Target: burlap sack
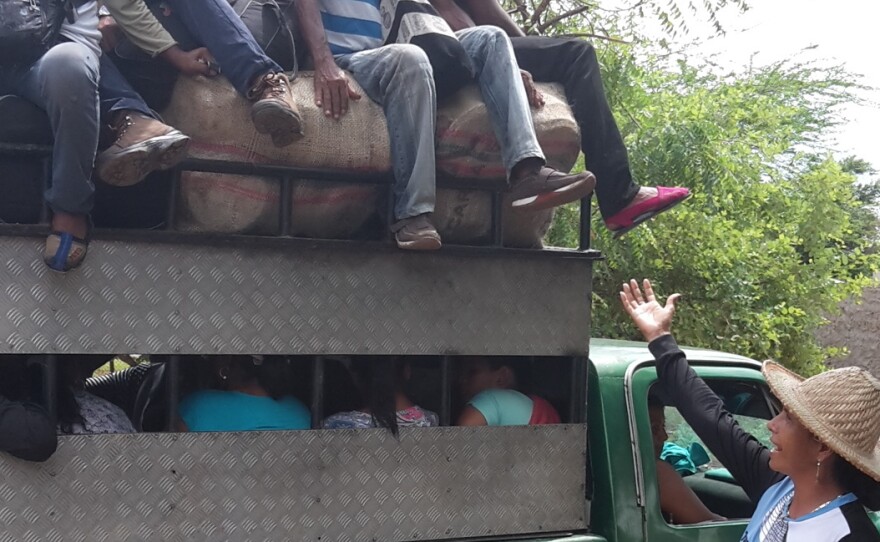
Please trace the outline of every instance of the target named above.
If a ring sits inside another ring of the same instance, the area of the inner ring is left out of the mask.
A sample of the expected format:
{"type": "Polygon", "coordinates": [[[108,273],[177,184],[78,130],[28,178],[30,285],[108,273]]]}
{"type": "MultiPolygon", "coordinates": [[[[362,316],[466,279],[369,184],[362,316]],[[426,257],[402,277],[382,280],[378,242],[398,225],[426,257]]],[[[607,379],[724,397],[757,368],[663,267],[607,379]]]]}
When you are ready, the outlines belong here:
{"type": "MultiPolygon", "coordinates": [[[[313,102],[313,80],[308,72],[294,82],[293,89],[305,121],[305,137],[287,148],[274,148],[269,137],[256,133],[250,120],[250,106],[224,79],[181,78],[164,119],[192,137],[191,156],[202,158],[281,164],[304,168],[350,170],[354,180],[360,172],[390,171],[390,151],[387,129],[381,108],[366,97],[352,104],[348,114],[339,121],[327,120],[313,102]]],[[[179,228],[192,231],[269,234],[277,231],[279,182],[266,178],[186,172],[181,178],[179,204],[179,228]]],[[[507,176],[500,161],[500,151],[476,87],[463,90],[438,112],[437,151],[438,176],[494,180],[507,176]]],[[[355,234],[376,212],[380,191],[374,186],[306,181],[295,184],[292,217],[292,235],[322,238],[345,238],[355,234]]],[[[434,220],[446,243],[472,243],[489,240],[491,208],[489,194],[456,190],[439,190],[434,220]]],[[[579,132],[560,88],[555,85],[540,85],[548,104],[533,114],[537,133],[550,165],[566,172],[575,162],[579,149],[579,132]]],[[[505,245],[517,247],[537,247],[552,222],[552,210],[535,213],[504,213],[505,245]]]]}
{"type": "MultiPolygon", "coordinates": [[[[276,179],[255,176],[230,175],[195,172],[185,172],[181,177],[177,229],[187,231],[221,233],[278,234],[279,218],[280,184],[276,179]]],[[[300,179],[292,184],[291,234],[295,236],[320,238],[339,239],[350,237],[362,227],[375,212],[380,189],[376,185],[332,183],[300,179]]]]}
{"type": "MultiPolygon", "coordinates": [[[[469,86],[458,93],[438,110],[437,129],[437,151],[436,155],[438,175],[456,178],[483,179],[504,179],[507,173],[502,165],[500,147],[489,120],[487,111],[476,86],[469,86]]],[[[538,140],[550,166],[568,172],[575,163],[580,151],[580,132],[560,84],[537,84],[545,98],[545,105],[540,109],[532,110],[533,121],[538,140]]]]}

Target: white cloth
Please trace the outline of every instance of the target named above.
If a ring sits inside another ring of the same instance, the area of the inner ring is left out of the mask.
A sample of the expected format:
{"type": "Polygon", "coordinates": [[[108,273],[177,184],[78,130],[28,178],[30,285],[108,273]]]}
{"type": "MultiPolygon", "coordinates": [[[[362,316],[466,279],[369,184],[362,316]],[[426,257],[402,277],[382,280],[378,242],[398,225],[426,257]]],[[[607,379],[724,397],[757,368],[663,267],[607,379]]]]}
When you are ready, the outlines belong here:
{"type": "Polygon", "coordinates": [[[81,44],[87,47],[98,56],[101,56],[100,41],[102,36],[98,28],[98,6],[96,1],[91,1],[75,8],[75,19],[73,23],[68,22],[66,18],[60,29],[60,35],[73,41],[81,44]]]}

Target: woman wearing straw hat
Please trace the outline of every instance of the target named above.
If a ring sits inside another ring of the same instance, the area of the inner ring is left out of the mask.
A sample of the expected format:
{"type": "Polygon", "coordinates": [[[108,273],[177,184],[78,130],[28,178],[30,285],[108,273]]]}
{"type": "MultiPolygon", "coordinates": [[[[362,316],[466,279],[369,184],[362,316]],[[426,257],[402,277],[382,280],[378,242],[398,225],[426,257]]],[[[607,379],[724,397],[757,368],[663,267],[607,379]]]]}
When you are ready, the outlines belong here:
{"type": "Polygon", "coordinates": [[[880,504],[880,382],[864,369],[846,368],[829,371],[805,380],[775,363],[765,362],[763,372],[770,387],[782,404],[783,410],[768,423],[774,448],[768,449],[739,427],[721,401],[690,367],[670,332],[678,294],[670,295],[664,307],[657,302],[649,280],[644,280],[644,294],[633,279],[620,293],[623,306],[645,338],[657,362],[658,379],[686,421],[732,474],[757,506],[741,540],[747,542],[880,542],[880,537],[865,509],[878,510],[880,504]]]}

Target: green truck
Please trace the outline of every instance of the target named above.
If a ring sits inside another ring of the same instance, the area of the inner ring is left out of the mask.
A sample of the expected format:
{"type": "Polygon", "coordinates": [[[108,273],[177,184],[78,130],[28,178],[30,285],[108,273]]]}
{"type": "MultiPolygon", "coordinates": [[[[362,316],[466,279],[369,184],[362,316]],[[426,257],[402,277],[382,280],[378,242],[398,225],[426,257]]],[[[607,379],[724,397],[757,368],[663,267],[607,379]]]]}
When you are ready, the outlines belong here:
{"type": "MultiPolygon", "coordinates": [[[[232,541],[266,540],[391,542],[417,540],[615,542],[738,541],[752,507],[741,490],[712,459],[685,480],[713,511],[731,520],[691,526],[668,525],[659,508],[647,398],[657,374],[645,344],[590,339],[591,271],[602,255],[589,247],[589,198],[581,203],[581,246],[577,249],[519,249],[504,247],[504,184],[440,178],[439,189],[485,191],[491,214],[490,237],[472,246],[449,244],[436,253],[402,253],[385,237],[339,240],[309,238],[293,233],[293,183],[304,177],[318,183],[352,182],[351,174],[250,163],[190,159],[163,181],[171,200],[160,205],[162,227],[109,227],[98,224],[85,266],[64,276],[51,274],[41,261],[47,209],[39,210],[39,179],[32,194],[6,189],[23,203],[4,207],[4,213],[35,206],[25,219],[0,222],[0,365],[24,364],[33,378],[28,381],[50,413],[57,409],[59,368],[79,356],[147,355],[151,360],[121,392],[106,393],[129,413],[137,434],[61,436],[56,454],[43,464],[0,455],[0,540],[129,541],[153,540],[232,541]],[[297,375],[298,397],[310,407],[313,429],[303,431],[176,433],[177,405],[197,374],[223,355],[272,356],[286,360],[297,375]],[[440,428],[402,428],[398,439],[384,429],[322,430],[321,423],[344,394],[336,380],[339,364],[368,363],[373,356],[405,356],[412,368],[412,398],[439,414],[440,428]],[[462,356],[516,356],[532,368],[528,389],[550,401],[561,414],[561,424],[511,427],[456,428],[456,369],[462,356]],[[272,232],[226,234],[193,232],[178,227],[177,187],[183,170],[230,176],[255,174],[278,184],[281,197],[272,232]]],[[[742,421],[757,432],[776,410],[755,360],[707,350],[687,350],[690,361],[742,421]]],[[[13,131],[0,136],[0,182],[26,171],[38,176],[48,168],[49,141],[13,131]]],[[[687,425],[668,412],[670,437],[685,448],[697,442],[687,425]]],[[[389,173],[354,179],[386,191],[391,202],[389,173]]],[[[1,118],[21,111],[21,104],[0,97],[1,118]]],[[[99,382],[92,382],[95,394],[106,392],[99,382]]]]}

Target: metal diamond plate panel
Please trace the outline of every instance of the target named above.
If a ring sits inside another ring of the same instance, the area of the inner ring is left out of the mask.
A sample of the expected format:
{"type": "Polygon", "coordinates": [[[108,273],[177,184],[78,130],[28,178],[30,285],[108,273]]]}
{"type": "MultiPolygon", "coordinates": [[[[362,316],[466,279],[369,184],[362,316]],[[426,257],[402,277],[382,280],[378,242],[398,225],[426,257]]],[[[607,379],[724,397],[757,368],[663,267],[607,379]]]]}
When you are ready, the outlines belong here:
{"type": "Polygon", "coordinates": [[[360,430],[242,433],[156,434],[62,437],[58,451],[46,464],[36,464],[0,456],[0,541],[225,541],[295,540],[319,542],[427,540],[585,529],[585,503],[584,497],[586,428],[580,424],[530,427],[404,429],[398,442],[386,430],[360,430]]]}
{"type": "Polygon", "coordinates": [[[559,258],[496,256],[485,253],[447,253],[419,254],[322,246],[293,249],[198,246],[95,240],[83,267],[65,275],[52,273],[41,261],[42,242],[36,239],[0,236],[0,353],[128,353],[235,354],[239,353],[290,354],[410,354],[585,355],[588,344],[591,260],[559,258]]]}

